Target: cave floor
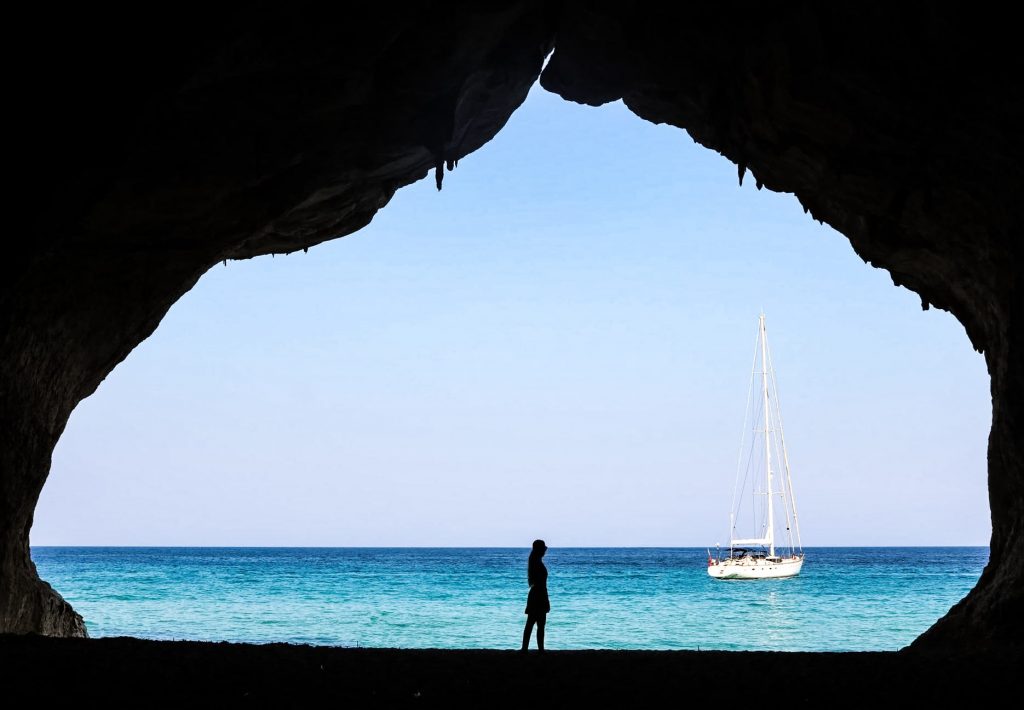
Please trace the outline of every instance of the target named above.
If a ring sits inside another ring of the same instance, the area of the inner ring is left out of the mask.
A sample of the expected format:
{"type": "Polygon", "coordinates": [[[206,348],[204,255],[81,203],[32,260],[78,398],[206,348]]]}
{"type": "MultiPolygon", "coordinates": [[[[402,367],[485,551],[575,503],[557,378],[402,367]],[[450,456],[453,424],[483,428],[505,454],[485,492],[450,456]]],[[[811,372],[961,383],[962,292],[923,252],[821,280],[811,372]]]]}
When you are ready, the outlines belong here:
{"type": "Polygon", "coordinates": [[[486,707],[521,705],[607,706],[615,703],[626,707],[683,706],[695,702],[848,707],[934,702],[946,708],[959,701],[972,706],[1017,692],[1022,657],[1015,652],[959,651],[955,654],[923,651],[841,653],[677,651],[549,651],[544,654],[497,650],[405,650],[140,640],[132,638],[77,639],[0,635],[0,678],[5,700],[39,702],[95,700],[105,705],[244,704],[303,707],[330,702],[356,706],[463,706],[486,707]]]}

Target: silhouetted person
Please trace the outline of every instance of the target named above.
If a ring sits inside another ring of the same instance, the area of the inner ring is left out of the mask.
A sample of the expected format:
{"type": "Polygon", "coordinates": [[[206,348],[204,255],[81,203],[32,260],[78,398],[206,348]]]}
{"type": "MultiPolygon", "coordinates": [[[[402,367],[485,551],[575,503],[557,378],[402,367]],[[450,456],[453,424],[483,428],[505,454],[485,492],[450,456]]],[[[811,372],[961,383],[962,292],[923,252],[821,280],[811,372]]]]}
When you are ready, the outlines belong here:
{"type": "Polygon", "coordinates": [[[544,641],[546,616],[550,609],[550,605],[547,588],[548,571],[541,560],[548,549],[543,540],[534,540],[528,563],[528,582],[530,588],[525,611],[527,619],[524,631],[521,651],[526,653],[534,626],[535,624],[537,628],[537,645],[539,651],[544,651],[544,641]]]}

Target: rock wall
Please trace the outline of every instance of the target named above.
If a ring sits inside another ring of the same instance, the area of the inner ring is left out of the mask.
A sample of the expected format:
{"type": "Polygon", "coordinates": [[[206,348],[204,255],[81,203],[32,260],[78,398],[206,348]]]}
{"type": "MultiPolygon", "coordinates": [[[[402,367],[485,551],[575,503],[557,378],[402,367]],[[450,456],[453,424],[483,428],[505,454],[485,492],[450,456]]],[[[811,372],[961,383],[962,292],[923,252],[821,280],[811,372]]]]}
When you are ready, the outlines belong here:
{"type": "Polygon", "coordinates": [[[22,224],[8,231],[0,289],[0,631],[84,635],[82,619],[37,575],[27,552],[32,514],[50,467],[50,456],[72,410],[155,327],[171,305],[220,260],[294,251],[359,230],[398,188],[433,173],[439,187],[445,171],[492,138],[524,98],[554,45],[541,85],[570,100],[596,105],[621,98],[640,118],[676,125],[738,165],[738,179],[796,195],[810,215],[844,233],[861,256],[933,305],[955,313],[975,347],[984,353],[992,379],[993,421],[988,464],[993,527],[990,562],[975,590],[917,642],[923,646],[1021,644],[1024,607],[1023,327],[1017,276],[1021,269],[1022,93],[1014,36],[989,14],[976,19],[923,3],[887,7],[850,3],[665,9],[662,3],[536,2],[345,6],[343,15],[321,15],[309,9],[228,11],[179,7],[163,16],[98,10],[61,10],[61,17],[22,15],[13,49],[23,60],[11,79],[13,204],[22,224]]]}
{"type": "Polygon", "coordinates": [[[16,170],[23,193],[13,201],[28,219],[0,271],[0,472],[0,631],[81,635],[83,622],[37,575],[27,552],[32,514],[49,470],[51,452],[72,411],[136,345],[151,334],[172,304],[210,267],[224,260],[293,251],[354,232],[367,224],[398,188],[434,172],[439,184],[444,170],[491,139],[525,98],[551,48],[553,32],[542,2],[520,2],[491,8],[468,2],[344,8],[343,16],[265,9],[240,15],[203,8],[199,16],[182,6],[170,17],[138,16],[88,7],[83,16],[22,20],[24,55],[36,62],[18,78],[16,170]]]}
{"type": "Polygon", "coordinates": [[[895,7],[852,4],[765,6],[672,10],[646,5],[609,9],[582,2],[564,4],[555,51],[541,78],[542,86],[570,100],[595,105],[621,98],[638,117],[683,128],[698,142],[724,155],[738,166],[738,177],[776,191],[794,193],[810,216],[844,233],[863,260],[890,272],[894,282],[920,294],[923,308],[935,306],[952,312],[964,326],[973,346],[984,354],[992,380],[993,424],[989,442],[988,471],[993,531],[989,564],[973,592],[917,641],[917,646],[951,644],[1021,644],[1024,637],[1024,311],[1017,276],[1022,271],[1022,217],[1024,92],[1019,79],[1022,63],[1010,30],[1002,30],[989,14],[965,15],[920,3],[895,7]]]}

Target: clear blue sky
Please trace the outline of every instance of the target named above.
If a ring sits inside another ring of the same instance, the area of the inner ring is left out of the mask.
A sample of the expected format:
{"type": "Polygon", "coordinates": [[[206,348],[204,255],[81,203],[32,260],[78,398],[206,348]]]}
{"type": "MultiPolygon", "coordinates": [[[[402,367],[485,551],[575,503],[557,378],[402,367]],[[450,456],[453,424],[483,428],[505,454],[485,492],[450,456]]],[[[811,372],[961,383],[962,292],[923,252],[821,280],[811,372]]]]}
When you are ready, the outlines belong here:
{"type": "Polygon", "coordinates": [[[158,329],[75,412],[57,449],[32,530],[33,545],[123,545],[526,546],[538,536],[553,546],[710,545],[725,538],[758,313],[766,311],[805,545],[987,545],[990,531],[986,484],[986,442],[991,418],[988,374],[958,323],[945,311],[921,311],[919,298],[860,260],[844,237],[806,217],[795,198],[737,185],[735,166],[674,128],[641,122],[618,103],[597,109],[569,104],[536,87],[496,140],[462,161],[437,194],[431,178],[401,191],[364,231],[298,254],[217,265],[173,308],[158,329]]]}

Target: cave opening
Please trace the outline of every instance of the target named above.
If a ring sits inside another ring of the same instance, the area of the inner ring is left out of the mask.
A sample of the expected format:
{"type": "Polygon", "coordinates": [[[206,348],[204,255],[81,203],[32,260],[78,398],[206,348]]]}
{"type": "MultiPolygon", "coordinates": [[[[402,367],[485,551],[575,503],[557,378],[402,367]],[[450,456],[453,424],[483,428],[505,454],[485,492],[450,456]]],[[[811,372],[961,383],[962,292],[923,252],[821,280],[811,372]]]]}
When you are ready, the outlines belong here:
{"type": "MultiPolygon", "coordinates": [[[[402,189],[368,227],[349,237],[295,253],[215,265],[92,397],[80,403],[59,444],[35,519],[32,545],[368,547],[507,547],[540,533],[558,547],[704,547],[723,537],[752,321],[763,307],[774,328],[810,546],[986,545],[990,531],[982,465],[990,414],[984,366],[949,313],[921,313],[919,298],[893,286],[887,272],[865,269],[842,236],[809,218],[791,196],[738,184],[734,167],[675,128],[640,121],[619,102],[598,109],[570,104],[536,86],[495,140],[448,175],[440,195],[428,179],[402,189]]],[[[315,609],[253,637],[238,631],[240,606],[264,618],[280,612],[246,602],[254,588],[218,589],[224,603],[209,615],[173,622],[174,600],[143,618],[135,611],[148,595],[145,580],[128,600],[116,589],[92,598],[76,590],[81,580],[36,557],[41,572],[85,617],[93,634],[279,641],[281,636],[349,644],[348,635],[317,640],[309,628],[315,609]]],[[[795,637],[802,650],[852,650],[841,639],[814,646],[809,627],[795,637]]],[[[903,643],[932,624],[956,599],[940,599],[903,643]]],[[[416,614],[397,608],[391,634],[416,614]]],[[[592,630],[583,627],[574,642],[585,648],[592,630]]],[[[701,573],[702,551],[684,563],[701,573]]]]}
{"type": "Polygon", "coordinates": [[[306,249],[362,229],[401,187],[451,169],[495,137],[540,75],[545,56],[555,50],[540,79],[544,88],[568,100],[596,106],[621,99],[631,112],[652,123],[675,125],[734,164],[738,175],[770,190],[793,194],[805,210],[846,237],[857,254],[919,296],[921,305],[953,313],[987,366],[992,404],[987,476],[992,528],[989,563],[969,595],[914,643],[915,650],[1020,648],[1024,598],[1024,460],[1019,433],[1024,396],[1020,294],[1021,87],[1012,23],[993,23],[990,14],[921,5],[892,8],[859,5],[707,7],[526,2],[484,8],[440,1],[397,14],[384,6],[346,7],[343,19],[271,10],[167,16],[124,33],[125,17],[113,12],[67,10],[57,23],[28,7],[16,48],[34,59],[14,72],[11,174],[16,175],[18,215],[28,217],[12,234],[0,290],[0,631],[74,637],[85,632],[80,616],[37,573],[28,548],[34,513],[56,445],[73,410],[155,329],[170,308],[216,263],[306,249]]]}

